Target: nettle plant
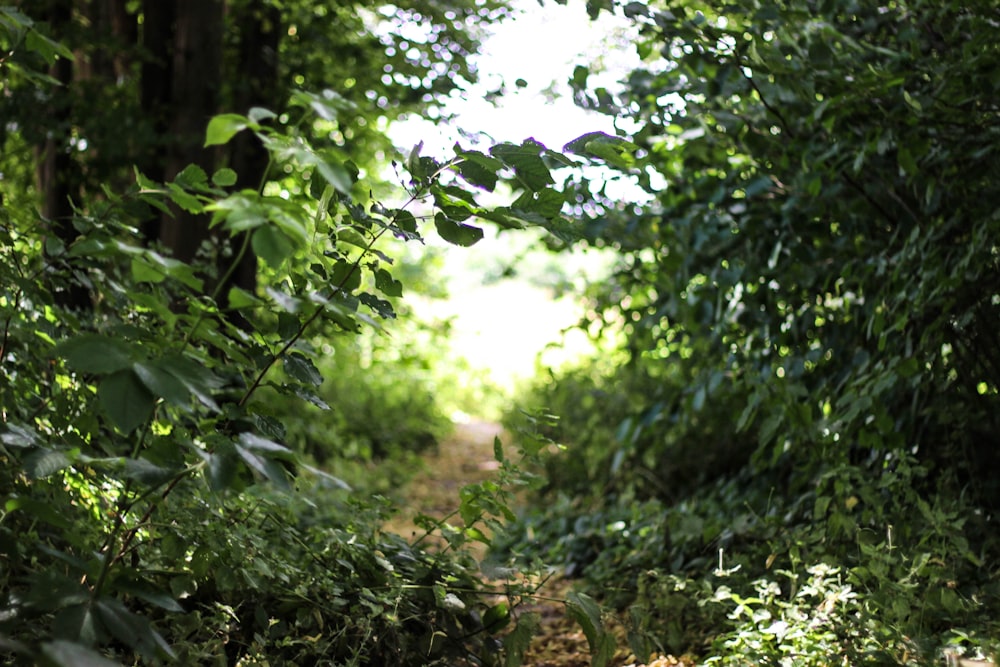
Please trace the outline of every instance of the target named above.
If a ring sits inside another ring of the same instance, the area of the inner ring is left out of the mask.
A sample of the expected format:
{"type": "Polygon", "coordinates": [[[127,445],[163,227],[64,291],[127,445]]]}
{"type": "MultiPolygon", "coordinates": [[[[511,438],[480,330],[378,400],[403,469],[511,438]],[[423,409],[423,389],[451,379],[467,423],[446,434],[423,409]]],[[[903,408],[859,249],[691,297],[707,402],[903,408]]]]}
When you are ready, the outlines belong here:
{"type": "MultiPolygon", "coordinates": [[[[516,664],[531,628],[506,635],[506,649],[496,633],[511,620],[508,606],[490,603],[471,556],[426,552],[378,529],[390,508],[352,495],[336,477],[305,464],[283,441],[286,421],[297,419],[256,398],[262,387],[323,406],[315,391],[322,381],[308,333],[321,325],[350,334],[396,317],[392,303],[405,288],[393,275],[393,259],[378,247],[384,238],[420,243],[430,223],[444,240],[465,247],[483,238],[475,217],[509,228],[540,226],[564,237],[573,233],[551,170],[577,162],[534,141],[493,146],[487,153],[455,146],[454,157],[444,162],[413,151],[406,162],[405,201],[394,206],[363,198],[354,165],[310,140],[310,123],[338,113],[332,97],[299,92],[285,116],[257,107],[245,115],[222,114],[208,124],[205,145],[224,145],[240,132],[253,132],[271,157],[259,189],[235,189],[238,173],[227,167],[210,174],[192,164],[169,183],[157,183],[136,172],[134,185],[122,193],[109,187],[78,210],[72,222],[76,237],[68,242],[46,233],[32,210],[0,208],[0,566],[0,652],[28,664],[72,665],[176,659],[182,662],[284,660],[299,665],[319,657],[349,664],[425,663],[471,656],[516,664]],[[179,209],[207,220],[214,234],[203,249],[206,261],[181,262],[147,243],[139,229],[150,217],[179,209]],[[248,252],[262,260],[255,288],[240,287],[231,278],[248,252]],[[510,206],[480,207],[475,195],[507,183],[515,195],[510,206]],[[89,308],[68,308],[60,295],[83,285],[92,298],[89,308]]],[[[452,545],[491,539],[476,525],[509,514],[502,489],[494,484],[465,491],[459,532],[448,528],[452,545]]],[[[573,145],[579,154],[597,158],[618,146],[613,138],[594,134],[573,145]]]]}

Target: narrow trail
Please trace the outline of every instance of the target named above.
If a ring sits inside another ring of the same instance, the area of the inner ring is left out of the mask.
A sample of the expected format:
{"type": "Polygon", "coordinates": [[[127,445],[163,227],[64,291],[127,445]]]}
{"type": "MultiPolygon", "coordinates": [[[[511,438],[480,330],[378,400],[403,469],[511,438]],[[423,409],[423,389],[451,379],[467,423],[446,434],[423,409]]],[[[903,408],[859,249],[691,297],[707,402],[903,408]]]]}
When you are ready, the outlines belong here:
{"type": "MultiPolygon", "coordinates": [[[[499,437],[506,447],[512,442],[499,424],[475,419],[455,425],[454,433],[440,444],[437,450],[424,456],[424,467],[403,489],[406,499],[405,508],[386,524],[385,529],[412,540],[421,536],[424,532],[414,524],[413,518],[419,514],[442,518],[455,511],[459,504],[459,492],[463,486],[490,478],[498,467],[493,454],[494,439],[499,437]]],[[[519,610],[537,612],[542,619],[540,633],[534,640],[525,657],[524,667],[588,667],[591,663],[586,638],[578,626],[566,617],[565,606],[560,602],[572,588],[572,582],[562,577],[553,577],[539,590],[540,600],[523,604],[519,610]]],[[[629,652],[622,627],[616,625],[613,619],[608,619],[619,639],[613,667],[686,667],[694,664],[669,657],[661,657],[641,666],[629,652]]]]}

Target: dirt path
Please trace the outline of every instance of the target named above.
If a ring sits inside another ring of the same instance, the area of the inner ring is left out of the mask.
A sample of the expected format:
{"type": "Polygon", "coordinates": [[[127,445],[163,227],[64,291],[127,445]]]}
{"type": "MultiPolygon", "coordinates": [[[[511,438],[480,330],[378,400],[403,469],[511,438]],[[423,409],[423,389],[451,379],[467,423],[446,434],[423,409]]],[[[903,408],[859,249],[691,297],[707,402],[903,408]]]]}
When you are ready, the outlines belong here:
{"type": "MultiPolygon", "coordinates": [[[[436,517],[445,517],[459,507],[459,491],[465,485],[482,481],[492,476],[498,467],[493,455],[494,438],[499,437],[506,447],[511,441],[498,424],[477,420],[456,424],[454,433],[442,443],[436,451],[424,457],[425,468],[411,480],[404,491],[407,501],[405,508],[387,524],[386,529],[411,539],[419,537],[424,532],[413,524],[413,517],[421,513],[436,517]]],[[[523,605],[520,610],[538,612],[542,620],[541,630],[525,657],[524,667],[589,667],[590,663],[587,641],[579,627],[567,618],[563,604],[552,600],[544,600],[523,605]]],[[[564,599],[572,587],[572,582],[560,577],[552,577],[538,593],[544,598],[564,599]]],[[[616,667],[641,667],[628,651],[623,629],[618,626],[619,648],[613,663],[616,667]]],[[[660,657],[644,667],[664,667],[692,665],[672,658],[660,657]]]]}

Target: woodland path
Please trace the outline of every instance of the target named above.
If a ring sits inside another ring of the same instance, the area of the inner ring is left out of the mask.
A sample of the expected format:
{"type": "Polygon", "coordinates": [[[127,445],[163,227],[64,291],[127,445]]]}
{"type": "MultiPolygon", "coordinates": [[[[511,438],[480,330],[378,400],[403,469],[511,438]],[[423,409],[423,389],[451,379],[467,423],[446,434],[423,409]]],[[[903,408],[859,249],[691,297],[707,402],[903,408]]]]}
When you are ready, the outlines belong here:
{"type": "MultiPolygon", "coordinates": [[[[508,448],[511,441],[499,424],[473,419],[456,425],[454,432],[433,451],[424,456],[424,467],[407,485],[403,491],[406,500],[400,513],[389,522],[386,529],[411,539],[423,533],[412,522],[412,518],[419,513],[437,517],[446,516],[458,507],[460,490],[463,486],[489,478],[497,466],[493,453],[494,438],[499,437],[508,448]]],[[[521,610],[538,612],[542,618],[541,633],[535,638],[525,658],[524,667],[589,667],[590,663],[587,641],[579,627],[567,618],[563,604],[552,599],[522,605],[521,610]]],[[[671,657],[660,657],[642,666],[629,653],[622,628],[615,628],[619,647],[613,662],[614,667],[681,667],[694,665],[671,657]]],[[[561,577],[552,577],[538,593],[545,598],[564,599],[572,587],[572,582],[561,577]]]]}

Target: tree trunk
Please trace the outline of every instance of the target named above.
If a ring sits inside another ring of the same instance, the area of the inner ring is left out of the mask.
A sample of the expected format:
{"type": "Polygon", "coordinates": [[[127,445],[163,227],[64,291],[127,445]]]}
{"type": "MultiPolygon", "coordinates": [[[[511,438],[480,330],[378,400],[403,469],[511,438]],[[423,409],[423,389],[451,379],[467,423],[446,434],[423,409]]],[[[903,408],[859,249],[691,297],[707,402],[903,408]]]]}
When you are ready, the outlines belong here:
{"type": "MultiPolygon", "coordinates": [[[[151,141],[142,147],[138,168],[145,175],[155,181],[162,182],[166,180],[167,151],[171,127],[173,67],[173,40],[176,15],[176,3],[159,0],[144,0],[143,6],[142,45],[143,49],[140,79],[140,105],[144,122],[149,124],[151,141]]],[[[148,244],[160,239],[162,223],[158,214],[143,225],[143,233],[148,244]]]]}
{"type": "MultiPolygon", "coordinates": [[[[67,247],[78,235],[72,224],[74,212],[73,201],[78,198],[82,178],[78,164],[73,159],[71,147],[73,62],[59,57],[51,67],[49,74],[62,85],[58,94],[54,94],[47,110],[45,124],[47,134],[44,144],[37,148],[36,177],[38,190],[41,194],[41,214],[47,221],[49,231],[67,247]]],[[[67,282],[53,285],[54,297],[57,304],[70,309],[83,310],[92,306],[87,287],[70,275],[67,282]]],[[[65,34],[72,22],[72,0],[49,0],[38,15],[48,22],[54,34],[65,34]]]]}
{"type": "MultiPolygon", "coordinates": [[[[203,148],[205,129],[210,118],[217,112],[222,81],[222,52],[224,3],[220,0],[177,0],[172,65],[170,142],[167,151],[165,180],[172,179],[189,164],[196,164],[211,174],[216,167],[217,151],[203,148]]],[[[208,236],[208,222],[205,216],[193,215],[178,209],[174,217],[164,217],[161,222],[160,241],[172,250],[175,257],[187,263],[193,260],[200,245],[208,236]]]]}
{"type": "MultiPolygon", "coordinates": [[[[240,73],[232,78],[235,82],[233,108],[241,113],[246,113],[254,106],[272,107],[280,101],[278,81],[278,51],[280,39],[281,15],[278,9],[261,0],[254,0],[243,5],[233,12],[231,20],[239,40],[233,71],[240,73]]],[[[238,174],[237,189],[258,189],[265,176],[270,157],[257,138],[248,131],[236,135],[230,145],[228,163],[238,174]]],[[[232,278],[232,284],[252,292],[256,284],[257,260],[250,251],[244,257],[232,278]]],[[[227,294],[229,285],[224,285],[221,294],[227,294]]],[[[238,245],[244,241],[241,237],[233,241],[238,245]]]]}

